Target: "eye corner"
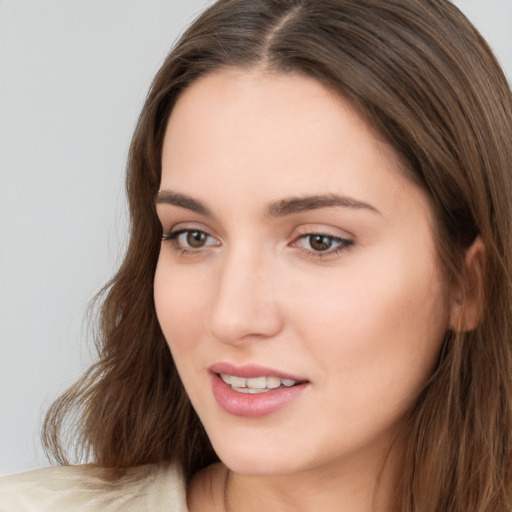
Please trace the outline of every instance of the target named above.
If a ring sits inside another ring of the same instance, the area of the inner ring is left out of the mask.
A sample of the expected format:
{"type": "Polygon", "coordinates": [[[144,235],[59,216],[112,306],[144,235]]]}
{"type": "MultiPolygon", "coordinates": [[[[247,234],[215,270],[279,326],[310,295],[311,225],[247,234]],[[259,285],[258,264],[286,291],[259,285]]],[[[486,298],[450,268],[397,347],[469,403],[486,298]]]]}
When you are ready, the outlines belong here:
{"type": "Polygon", "coordinates": [[[323,259],[334,258],[345,252],[349,251],[353,247],[355,243],[354,237],[347,237],[324,230],[307,229],[303,231],[294,237],[289,246],[293,248],[297,248],[301,253],[310,258],[323,259]]]}
{"type": "Polygon", "coordinates": [[[190,256],[202,254],[213,248],[222,245],[219,239],[207,231],[194,226],[183,226],[177,225],[170,230],[162,234],[162,243],[168,243],[175,252],[180,256],[190,256]]]}

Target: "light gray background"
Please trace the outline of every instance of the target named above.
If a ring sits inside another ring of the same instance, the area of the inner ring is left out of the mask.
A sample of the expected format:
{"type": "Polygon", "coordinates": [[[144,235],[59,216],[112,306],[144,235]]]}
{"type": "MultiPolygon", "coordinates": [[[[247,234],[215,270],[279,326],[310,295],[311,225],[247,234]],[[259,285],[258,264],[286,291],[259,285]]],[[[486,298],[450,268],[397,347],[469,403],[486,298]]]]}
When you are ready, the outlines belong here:
{"type": "MultiPolygon", "coordinates": [[[[109,278],[119,262],[125,238],[125,212],[123,173],[131,133],[151,79],[178,34],[209,1],[205,0],[0,0],[0,475],[47,465],[37,438],[43,413],[54,397],[77,378],[90,360],[83,319],[88,301],[109,278]]],[[[457,4],[464,10],[491,43],[508,73],[512,77],[512,0],[457,0],[457,4]]]]}

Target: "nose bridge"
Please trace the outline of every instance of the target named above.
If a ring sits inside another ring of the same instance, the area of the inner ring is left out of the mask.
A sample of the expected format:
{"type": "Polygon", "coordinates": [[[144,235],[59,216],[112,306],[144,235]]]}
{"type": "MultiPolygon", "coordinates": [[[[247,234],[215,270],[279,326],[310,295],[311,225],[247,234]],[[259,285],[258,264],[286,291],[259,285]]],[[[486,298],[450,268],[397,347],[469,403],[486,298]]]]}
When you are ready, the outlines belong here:
{"type": "Polygon", "coordinates": [[[213,295],[208,318],[208,330],[219,340],[226,343],[236,343],[251,336],[260,337],[270,337],[279,331],[280,327],[279,309],[276,302],[272,284],[274,280],[275,266],[271,258],[267,257],[260,251],[255,250],[252,244],[241,244],[225,252],[219,264],[215,291],[213,295]]]}

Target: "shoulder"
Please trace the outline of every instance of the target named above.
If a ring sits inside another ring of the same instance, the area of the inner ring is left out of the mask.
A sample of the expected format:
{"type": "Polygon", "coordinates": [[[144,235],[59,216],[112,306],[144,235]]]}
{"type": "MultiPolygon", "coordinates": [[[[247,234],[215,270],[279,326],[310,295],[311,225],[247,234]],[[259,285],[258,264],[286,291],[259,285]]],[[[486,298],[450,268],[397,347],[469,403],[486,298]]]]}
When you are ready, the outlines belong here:
{"type": "Polygon", "coordinates": [[[0,478],[0,512],[34,512],[45,511],[58,512],[79,511],[83,512],[146,511],[157,511],[187,512],[185,483],[181,470],[175,466],[146,465],[128,469],[115,479],[111,471],[89,465],[46,468],[0,478]]]}

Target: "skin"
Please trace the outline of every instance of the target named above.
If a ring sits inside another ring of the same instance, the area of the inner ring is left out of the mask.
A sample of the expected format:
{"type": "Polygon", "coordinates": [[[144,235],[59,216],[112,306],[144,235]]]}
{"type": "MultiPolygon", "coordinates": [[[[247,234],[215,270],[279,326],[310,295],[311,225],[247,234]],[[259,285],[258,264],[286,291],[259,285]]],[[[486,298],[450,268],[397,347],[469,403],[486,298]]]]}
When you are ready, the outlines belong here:
{"type": "MultiPolygon", "coordinates": [[[[370,129],[348,104],[314,80],[302,76],[227,69],[213,73],[188,88],[178,101],[169,120],[163,148],[160,198],[170,191],[190,197],[204,205],[210,212],[192,211],[188,206],[156,202],[164,234],[183,229],[205,233],[199,246],[191,247],[186,232],[175,240],[163,240],[155,277],[154,294],[158,318],[186,389],[220,459],[232,471],[228,487],[229,508],[238,512],[268,510],[341,510],[349,512],[392,509],[390,494],[395,483],[399,437],[394,444],[375,495],[375,485],[391,442],[402,420],[433,370],[451,316],[433,240],[431,210],[426,195],[402,173],[398,158],[370,129]],[[223,411],[213,396],[209,366],[220,361],[236,364],[258,364],[302,377],[308,381],[305,391],[277,412],[258,418],[242,418],[223,411]],[[288,198],[336,194],[364,202],[368,207],[331,206],[277,216],[268,215],[268,204],[288,198]],[[310,234],[328,235],[329,250],[319,250],[310,234]]],[[[198,474],[191,483],[188,495],[190,510],[222,510],[224,467],[217,465],[198,474]]]]}

